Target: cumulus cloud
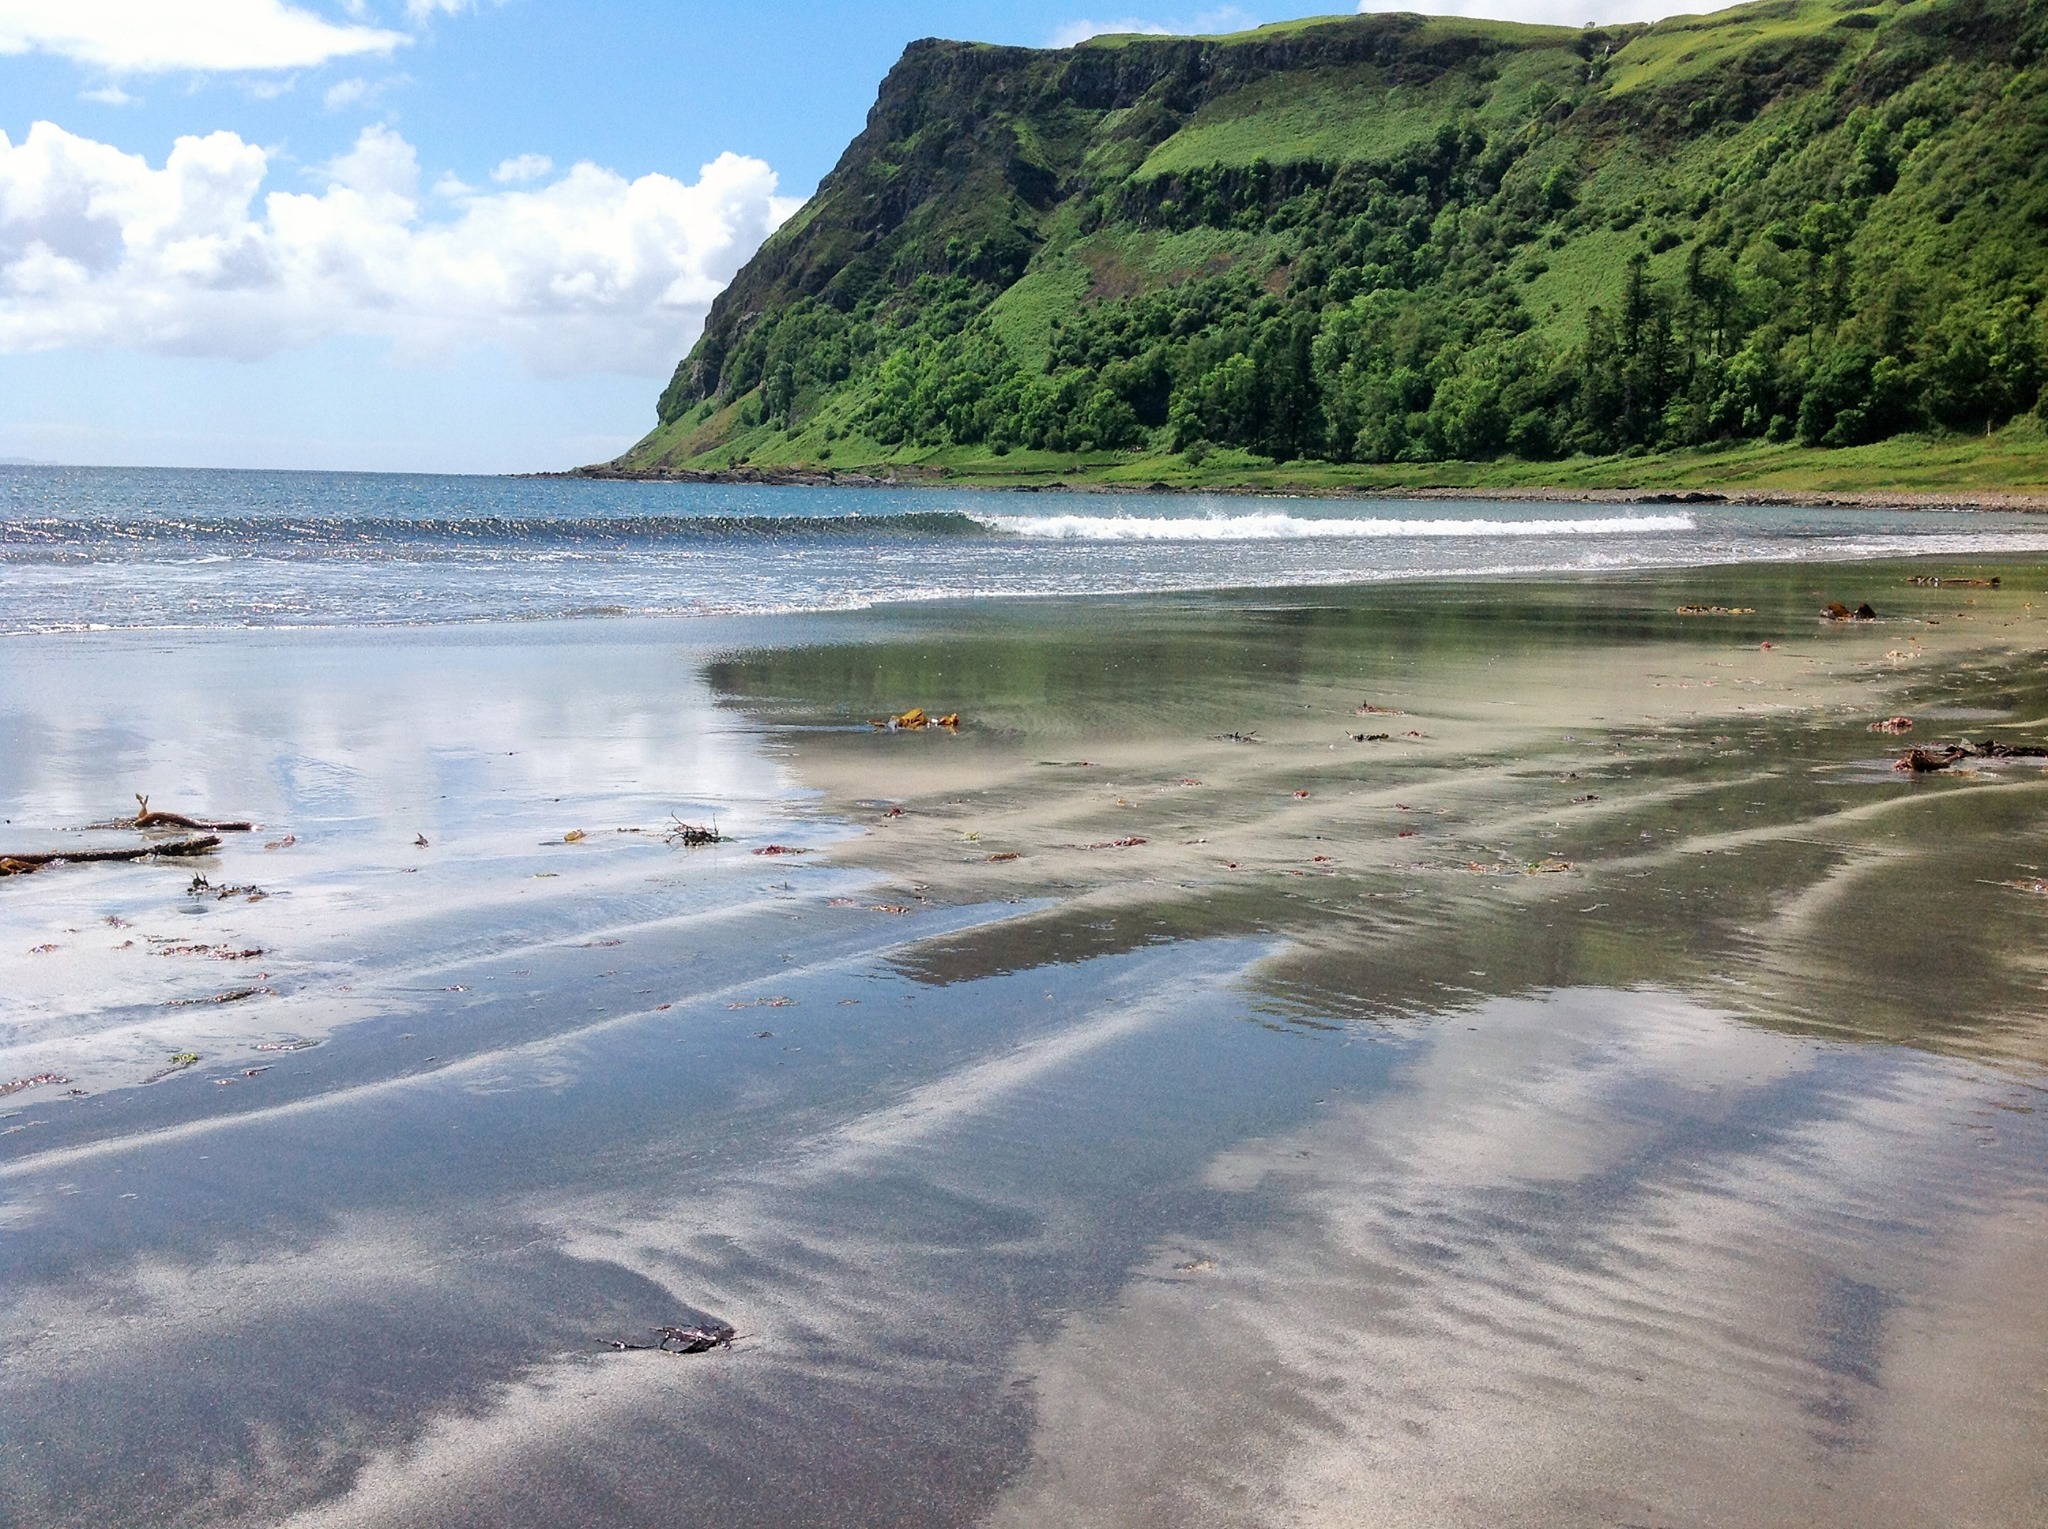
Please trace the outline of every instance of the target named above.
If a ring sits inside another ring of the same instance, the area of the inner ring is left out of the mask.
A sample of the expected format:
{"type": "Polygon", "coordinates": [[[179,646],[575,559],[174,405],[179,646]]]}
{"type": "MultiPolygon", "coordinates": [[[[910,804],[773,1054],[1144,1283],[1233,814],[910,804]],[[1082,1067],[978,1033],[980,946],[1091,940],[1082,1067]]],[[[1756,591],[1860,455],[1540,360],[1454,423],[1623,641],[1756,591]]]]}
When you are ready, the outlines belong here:
{"type": "Polygon", "coordinates": [[[0,53],[47,52],[120,74],[194,70],[201,71],[275,70],[315,66],[340,57],[388,52],[407,40],[403,34],[364,25],[340,25],[280,0],[0,0],[0,53]]]}
{"type": "Polygon", "coordinates": [[[1190,18],[1166,21],[1129,17],[1112,20],[1079,19],[1060,24],[1051,35],[1048,45],[1055,48],[1071,47],[1096,36],[1128,34],[1157,35],[1204,35],[1241,30],[1256,24],[1256,18],[1235,6],[1227,6],[1200,13],[1190,18]]]}
{"type": "Polygon", "coordinates": [[[501,184],[524,184],[544,177],[554,169],[553,160],[544,154],[526,153],[502,161],[492,173],[492,179],[501,184]]]}
{"type": "Polygon", "coordinates": [[[178,139],[163,165],[38,121],[18,145],[0,132],[0,351],[115,346],[162,353],[256,359],[341,334],[387,338],[405,359],[438,359],[481,344],[504,344],[540,376],[607,371],[661,375],[694,336],[713,297],[795,204],[776,195],[777,177],[765,162],[728,153],[703,168],[694,184],[655,174],[633,179],[581,162],[543,186],[455,195],[439,217],[427,217],[415,149],[390,128],[368,127],[349,151],[324,166],[324,186],[312,192],[266,191],[271,156],[230,131],[178,139]]]}
{"type": "Polygon", "coordinates": [[[336,82],[325,91],[322,104],[330,111],[340,110],[348,106],[362,103],[369,96],[371,88],[368,81],[357,76],[336,82]]]}

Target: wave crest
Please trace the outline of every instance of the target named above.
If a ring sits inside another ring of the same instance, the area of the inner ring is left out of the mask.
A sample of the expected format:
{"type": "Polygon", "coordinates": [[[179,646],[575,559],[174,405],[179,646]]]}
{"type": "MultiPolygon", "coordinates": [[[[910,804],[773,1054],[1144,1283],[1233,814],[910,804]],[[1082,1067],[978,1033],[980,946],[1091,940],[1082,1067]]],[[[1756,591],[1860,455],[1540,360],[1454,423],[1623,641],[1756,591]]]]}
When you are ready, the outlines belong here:
{"type": "Polygon", "coordinates": [[[1030,538],[1116,542],[1208,542],[1307,539],[1490,538],[1505,536],[1597,536],[1692,531],[1696,521],[1686,514],[1524,519],[1463,518],[1401,519],[1386,517],[1304,517],[1281,512],[1201,517],[1100,516],[1072,514],[1035,516],[979,515],[973,517],[992,530],[1030,538]]]}

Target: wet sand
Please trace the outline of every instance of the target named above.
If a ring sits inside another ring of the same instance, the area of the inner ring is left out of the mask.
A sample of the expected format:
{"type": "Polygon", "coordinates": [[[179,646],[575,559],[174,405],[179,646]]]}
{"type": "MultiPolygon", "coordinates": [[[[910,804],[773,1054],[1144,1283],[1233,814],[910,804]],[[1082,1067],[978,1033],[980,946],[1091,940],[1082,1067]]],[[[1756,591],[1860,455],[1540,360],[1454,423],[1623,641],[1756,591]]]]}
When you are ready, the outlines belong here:
{"type": "Polygon", "coordinates": [[[903,610],[771,624],[581,622],[539,630],[17,639],[0,686],[0,830],[53,842],[148,790],[154,805],[259,818],[262,829],[195,866],[78,867],[0,881],[0,1078],[66,1077],[0,1101],[0,1494],[22,1524],[2020,1524],[2048,1515],[2048,1000],[2043,984],[2048,769],[2014,758],[1912,778],[1890,768],[1903,745],[1963,737],[2048,743],[2044,568],[1949,562],[903,610]],[[738,1326],[734,1349],[684,1358],[607,1346],[706,1313],[738,1326]],[[965,714],[960,733],[874,733],[866,720],[914,705],[965,714]],[[661,838],[672,819],[717,820],[736,842],[688,851],[661,838]],[[2002,589],[1910,587],[1925,572],[2003,575],[2002,589]],[[1816,620],[1833,599],[1876,604],[1875,623],[1816,620]]]}

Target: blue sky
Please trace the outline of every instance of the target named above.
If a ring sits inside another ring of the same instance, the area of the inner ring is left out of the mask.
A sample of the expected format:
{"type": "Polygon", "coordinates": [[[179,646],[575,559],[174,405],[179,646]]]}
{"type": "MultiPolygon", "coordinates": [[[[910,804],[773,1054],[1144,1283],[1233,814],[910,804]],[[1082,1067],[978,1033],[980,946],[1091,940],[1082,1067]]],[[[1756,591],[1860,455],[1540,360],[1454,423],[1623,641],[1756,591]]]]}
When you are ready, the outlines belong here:
{"type": "MultiPolygon", "coordinates": [[[[652,424],[653,399],[719,286],[828,169],[862,123],[876,84],[910,39],[938,35],[1033,45],[1065,44],[1093,30],[1223,30],[1313,12],[1315,7],[1043,3],[704,4],[622,0],[0,0],[0,457],[107,463],[492,471],[564,466],[614,455],[652,424]]],[[[1692,9],[1655,0],[1440,0],[1432,9],[1577,22],[1692,9]]]]}

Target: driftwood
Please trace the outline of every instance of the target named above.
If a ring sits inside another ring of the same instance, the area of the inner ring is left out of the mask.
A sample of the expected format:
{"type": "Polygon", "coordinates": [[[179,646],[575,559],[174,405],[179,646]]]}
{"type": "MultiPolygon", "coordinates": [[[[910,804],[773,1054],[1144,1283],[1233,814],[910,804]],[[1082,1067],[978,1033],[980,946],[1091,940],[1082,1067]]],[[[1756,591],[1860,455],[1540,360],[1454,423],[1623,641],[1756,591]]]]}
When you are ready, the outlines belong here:
{"type": "Polygon", "coordinates": [[[1908,581],[1911,585],[1921,587],[1957,587],[1998,589],[2002,587],[2002,575],[1983,578],[1929,576],[1915,576],[1908,581]]]}
{"type": "Polygon", "coordinates": [[[197,819],[175,813],[151,811],[148,796],[137,794],[139,812],[130,825],[138,829],[161,828],[176,828],[216,833],[253,831],[254,823],[246,821],[213,821],[197,819]]]}
{"type": "Polygon", "coordinates": [[[71,1078],[54,1072],[46,1072],[37,1075],[16,1078],[0,1084],[0,1097],[5,1097],[35,1087],[70,1084],[71,1078]]]}
{"type": "Polygon", "coordinates": [[[1902,773],[1918,774],[1939,772],[1947,769],[1959,760],[1968,757],[1963,751],[1954,748],[1938,754],[1919,748],[1915,748],[1895,762],[1894,769],[1902,773]]]}
{"type": "Polygon", "coordinates": [[[163,1006],[181,1008],[223,1005],[241,1002],[257,996],[275,996],[274,990],[267,987],[254,986],[229,990],[222,993],[192,998],[167,1000],[163,1006]]]}
{"type": "Polygon", "coordinates": [[[2003,744],[1987,739],[1984,743],[1977,745],[1963,744],[1964,748],[1971,751],[1976,757],[1995,758],[2048,758],[2048,746],[2003,744]]]}
{"type": "Polygon", "coordinates": [[[671,826],[664,836],[668,844],[695,847],[726,842],[726,838],[715,825],[696,825],[685,822],[678,817],[672,817],[671,826]]]}
{"type": "Polygon", "coordinates": [[[2048,758],[2048,746],[2004,744],[1988,739],[1979,745],[1967,741],[1946,747],[1938,752],[1915,747],[1896,762],[1893,768],[1903,773],[1918,774],[1940,772],[1964,760],[1979,759],[2048,758]]]}
{"type": "Polygon", "coordinates": [[[651,1330],[659,1336],[655,1344],[636,1343],[620,1340],[610,1340],[609,1347],[620,1351],[660,1351],[675,1354],[694,1354],[706,1352],[719,1347],[730,1347],[740,1335],[731,1325],[716,1319],[707,1319],[699,1324],[659,1327],[651,1330]]]}
{"type": "Polygon", "coordinates": [[[79,863],[131,862],[160,858],[190,857],[210,853],[219,848],[221,841],[216,835],[205,835],[200,837],[121,849],[72,849],[44,852],[0,853],[0,876],[28,874],[56,864],[79,863]]]}

